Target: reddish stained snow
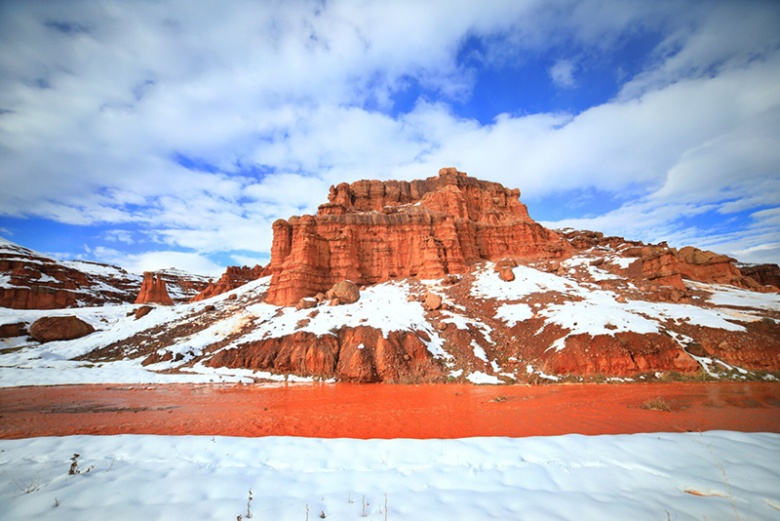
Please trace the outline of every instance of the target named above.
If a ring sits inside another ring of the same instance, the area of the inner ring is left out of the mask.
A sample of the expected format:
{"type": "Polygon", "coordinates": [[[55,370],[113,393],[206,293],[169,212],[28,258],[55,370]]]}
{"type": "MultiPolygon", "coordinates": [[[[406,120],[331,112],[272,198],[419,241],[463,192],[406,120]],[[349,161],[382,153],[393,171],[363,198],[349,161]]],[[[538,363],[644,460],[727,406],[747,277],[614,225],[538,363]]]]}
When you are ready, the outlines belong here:
{"type": "Polygon", "coordinates": [[[668,383],[658,384],[507,386],[482,387],[466,385],[392,385],[326,384],[271,387],[211,385],[109,386],[93,385],[9,388],[0,390],[0,439],[79,434],[140,434],[261,436],[282,435],[333,438],[458,438],[476,436],[528,436],[579,433],[588,435],[696,431],[720,429],[750,432],[780,432],[780,383],[668,383]],[[671,406],[671,412],[644,409],[640,405],[659,396],[671,406]]]}

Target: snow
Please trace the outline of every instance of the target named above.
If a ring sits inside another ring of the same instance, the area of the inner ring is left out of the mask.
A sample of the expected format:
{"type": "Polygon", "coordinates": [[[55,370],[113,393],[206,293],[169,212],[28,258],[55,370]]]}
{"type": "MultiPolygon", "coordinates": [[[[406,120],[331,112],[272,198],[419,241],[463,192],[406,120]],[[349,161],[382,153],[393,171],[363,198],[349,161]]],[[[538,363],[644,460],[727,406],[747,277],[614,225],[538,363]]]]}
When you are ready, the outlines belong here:
{"type": "Polygon", "coordinates": [[[504,281],[499,278],[498,273],[494,272],[492,263],[488,263],[485,268],[479,271],[472,286],[471,294],[476,297],[509,301],[522,299],[532,294],[550,291],[565,293],[575,291],[579,288],[576,283],[565,278],[534,269],[526,266],[518,266],[513,269],[515,280],[511,282],[504,281]]]}
{"type": "Polygon", "coordinates": [[[428,322],[422,305],[413,298],[410,302],[411,287],[405,283],[390,282],[361,289],[360,300],[354,303],[336,306],[322,306],[315,309],[297,309],[290,307],[280,307],[264,303],[247,306],[246,310],[255,317],[253,331],[241,338],[241,343],[286,336],[298,331],[311,333],[318,336],[331,335],[339,328],[366,326],[381,330],[385,338],[391,331],[424,331],[431,339],[427,347],[433,355],[439,357],[450,357],[442,347],[443,341],[428,322]]]}
{"type": "MultiPolygon", "coordinates": [[[[642,334],[657,333],[667,328],[667,321],[688,323],[692,325],[739,332],[746,331],[745,327],[735,322],[746,322],[758,320],[762,317],[750,313],[731,310],[661,302],[633,301],[617,302],[618,295],[611,291],[591,289],[567,278],[522,266],[513,269],[517,280],[510,282],[502,281],[489,264],[477,274],[471,292],[474,297],[507,301],[497,308],[495,317],[511,327],[534,316],[534,312],[527,302],[519,302],[534,295],[551,291],[562,293],[571,300],[543,305],[538,302],[533,304],[537,308],[536,315],[547,319],[546,324],[555,324],[569,331],[566,335],[555,340],[549,349],[562,350],[565,346],[565,339],[572,335],[587,334],[592,336],[631,332],[642,334]]],[[[729,287],[693,283],[697,289],[713,292],[708,302],[716,305],[750,307],[759,309],[780,310],[780,295],[759,293],[729,287]]],[[[586,265],[583,258],[573,258],[564,263],[571,268],[586,265]]],[[[594,266],[587,265],[591,277],[599,280],[600,275],[594,266]]]]}
{"type": "Polygon", "coordinates": [[[485,373],[480,371],[474,371],[467,375],[466,379],[475,384],[482,385],[499,385],[505,383],[498,378],[498,377],[491,375],[485,373]]]}
{"type": "Polygon", "coordinates": [[[0,441],[0,519],[72,520],[199,519],[249,519],[299,520],[320,518],[322,512],[329,519],[409,520],[496,519],[692,519],[777,519],[780,500],[777,455],[780,451],[780,434],[715,431],[700,433],[668,433],[586,437],[580,435],[522,438],[478,438],[443,440],[371,440],[295,438],[291,437],[247,438],[192,436],[78,436],[0,441]],[[78,453],[78,474],[68,475],[73,455],[78,453]]]}
{"type": "Polygon", "coordinates": [[[122,269],[115,266],[102,264],[86,261],[65,261],[59,263],[65,266],[93,276],[108,278],[116,277],[117,278],[134,279],[140,282],[143,277],[139,275],[129,273],[122,269]]]}
{"type": "Polygon", "coordinates": [[[711,292],[708,302],[714,305],[721,306],[744,307],[780,311],[780,294],[774,293],[760,293],[723,285],[710,285],[698,283],[688,283],[698,289],[711,292]]]}
{"type": "Polygon", "coordinates": [[[566,268],[581,268],[586,271],[591,279],[596,281],[615,280],[623,279],[619,276],[598,267],[591,265],[591,263],[595,257],[585,254],[570,258],[560,264],[566,268]]]}
{"type": "Polygon", "coordinates": [[[390,331],[417,330],[424,330],[429,328],[422,305],[416,301],[408,302],[409,286],[402,283],[385,283],[361,289],[360,299],[356,303],[336,306],[324,306],[317,308],[317,314],[311,309],[297,310],[291,307],[282,308],[264,303],[248,306],[247,310],[258,318],[257,327],[253,333],[245,338],[249,341],[267,338],[276,338],[300,331],[309,332],[319,336],[331,334],[334,330],[344,326],[349,327],[368,326],[381,330],[386,337],[390,331]],[[310,320],[304,327],[297,326],[301,320],[310,320]],[[273,321],[269,321],[270,317],[275,317],[273,321]]]}
{"type": "Polygon", "coordinates": [[[611,264],[617,265],[620,269],[625,269],[629,268],[632,264],[638,260],[637,258],[632,258],[619,256],[615,255],[611,255],[606,258],[607,262],[611,264]]]}
{"type": "Polygon", "coordinates": [[[520,303],[518,304],[502,304],[496,311],[496,318],[505,322],[509,327],[513,327],[518,323],[532,318],[534,314],[530,306],[520,303]]]}
{"type": "Polygon", "coordinates": [[[484,349],[480,345],[475,342],[477,341],[472,340],[470,345],[472,348],[474,356],[479,359],[487,363],[488,361],[487,355],[484,349]]]}

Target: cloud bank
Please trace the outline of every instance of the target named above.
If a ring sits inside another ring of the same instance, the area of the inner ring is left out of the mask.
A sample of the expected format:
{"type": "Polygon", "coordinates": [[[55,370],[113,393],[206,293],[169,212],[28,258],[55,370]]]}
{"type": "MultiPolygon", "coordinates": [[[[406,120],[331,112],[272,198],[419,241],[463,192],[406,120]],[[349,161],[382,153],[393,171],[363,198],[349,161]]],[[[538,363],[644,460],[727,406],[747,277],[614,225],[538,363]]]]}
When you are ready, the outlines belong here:
{"type": "Polygon", "coordinates": [[[780,262],[780,150],[780,5],[771,1],[642,3],[629,1],[355,2],[187,2],[174,0],[159,2],[55,2],[9,1],[0,4],[0,160],[4,189],[0,194],[0,225],[11,232],[20,220],[93,228],[103,247],[73,254],[114,261],[126,255],[164,263],[179,253],[213,271],[215,265],[268,256],[273,220],[316,210],[331,184],[364,178],[407,179],[430,177],[442,166],[455,166],[475,176],[522,189],[524,202],[548,225],[591,228],[636,239],[703,246],[748,261],[780,262]],[[587,193],[596,194],[585,204],[559,204],[587,193]]]}

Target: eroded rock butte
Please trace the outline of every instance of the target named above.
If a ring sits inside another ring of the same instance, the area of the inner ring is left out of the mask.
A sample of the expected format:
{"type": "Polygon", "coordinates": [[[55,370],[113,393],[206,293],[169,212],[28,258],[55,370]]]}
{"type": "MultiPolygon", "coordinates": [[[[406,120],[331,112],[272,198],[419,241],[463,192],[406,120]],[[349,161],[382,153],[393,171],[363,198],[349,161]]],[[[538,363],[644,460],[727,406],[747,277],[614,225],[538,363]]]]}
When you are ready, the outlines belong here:
{"type": "Polygon", "coordinates": [[[508,189],[497,183],[478,180],[452,168],[443,168],[438,176],[416,181],[360,181],[331,187],[328,203],[321,205],[316,214],[275,221],[273,228],[274,236],[269,270],[273,277],[266,301],[280,305],[293,305],[301,299],[327,290],[340,281],[350,280],[360,285],[373,284],[396,278],[411,277],[433,279],[466,272],[469,266],[480,260],[497,260],[504,257],[525,258],[558,258],[567,256],[572,248],[558,234],[543,227],[531,219],[517,189],[508,189]]]}

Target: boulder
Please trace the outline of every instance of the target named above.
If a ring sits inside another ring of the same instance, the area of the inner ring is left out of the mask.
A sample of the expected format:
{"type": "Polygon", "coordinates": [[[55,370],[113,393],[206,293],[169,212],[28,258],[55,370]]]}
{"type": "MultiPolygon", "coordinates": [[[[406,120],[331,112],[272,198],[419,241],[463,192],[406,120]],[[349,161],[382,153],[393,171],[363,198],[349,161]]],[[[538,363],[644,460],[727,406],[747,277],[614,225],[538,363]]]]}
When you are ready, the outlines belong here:
{"type": "Polygon", "coordinates": [[[38,342],[44,342],[62,340],[69,340],[82,337],[94,332],[94,328],[90,325],[77,317],[72,315],[62,316],[43,317],[35,321],[31,326],[29,331],[31,336],[38,342]]]}
{"type": "Polygon", "coordinates": [[[144,305],[137,308],[136,309],[134,313],[135,317],[136,320],[141,318],[146,315],[153,309],[152,306],[144,305]]]}
{"type": "Polygon", "coordinates": [[[432,311],[440,309],[442,306],[442,297],[436,294],[428,292],[426,295],[424,302],[424,306],[426,310],[432,311]]]}
{"type": "Polygon", "coordinates": [[[25,322],[19,322],[13,323],[0,325],[0,338],[8,338],[22,336],[27,334],[27,328],[25,322]]]}
{"type": "Polygon", "coordinates": [[[318,303],[316,299],[312,298],[302,298],[295,307],[299,310],[302,309],[310,309],[316,307],[318,303]]]}
{"type": "Polygon", "coordinates": [[[337,305],[354,303],[358,301],[360,297],[360,290],[356,284],[348,280],[337,282],[326,294],[326,298],[332,301],[337,300],[337,305]]]}

